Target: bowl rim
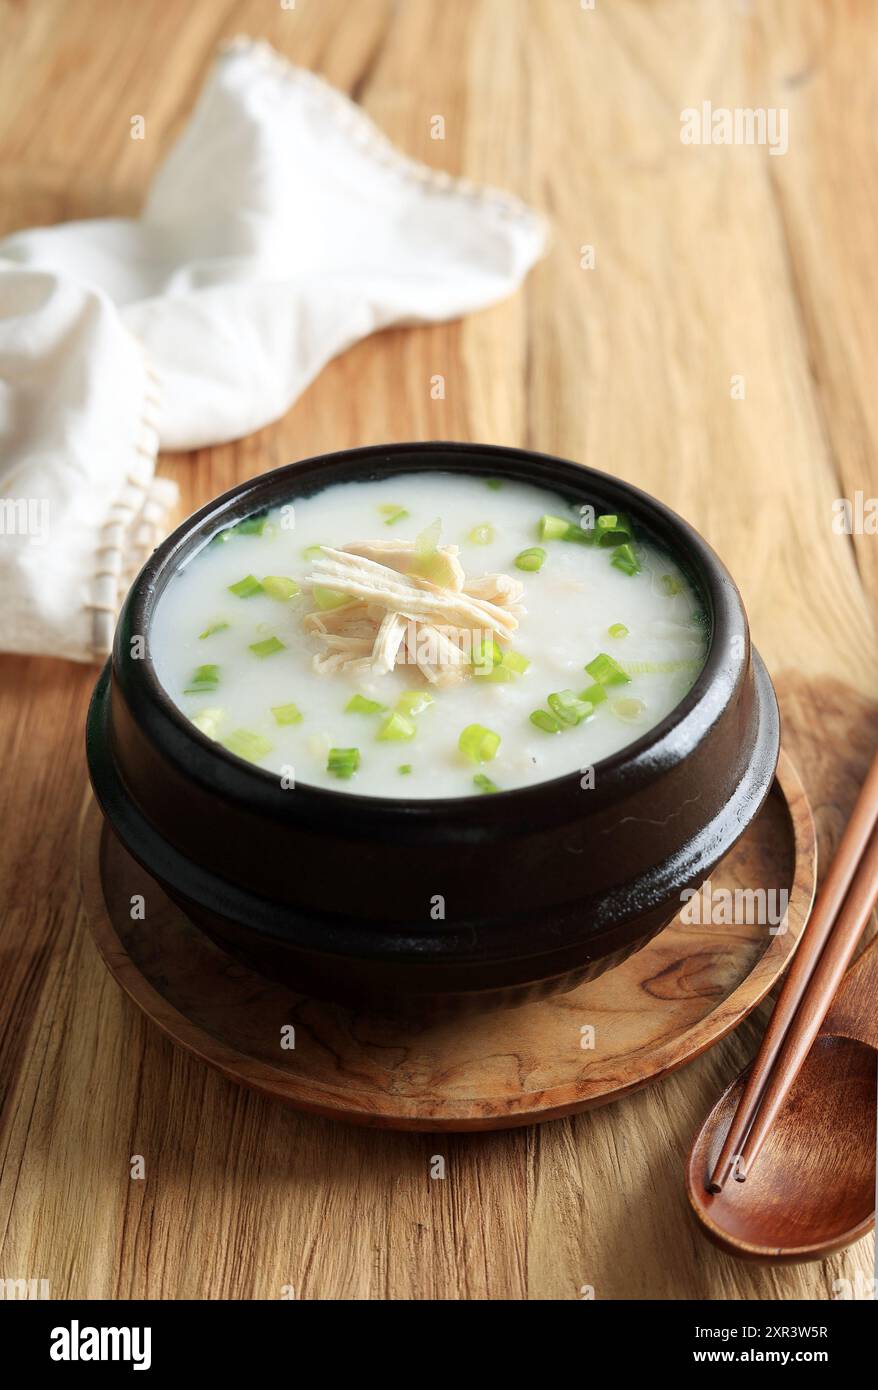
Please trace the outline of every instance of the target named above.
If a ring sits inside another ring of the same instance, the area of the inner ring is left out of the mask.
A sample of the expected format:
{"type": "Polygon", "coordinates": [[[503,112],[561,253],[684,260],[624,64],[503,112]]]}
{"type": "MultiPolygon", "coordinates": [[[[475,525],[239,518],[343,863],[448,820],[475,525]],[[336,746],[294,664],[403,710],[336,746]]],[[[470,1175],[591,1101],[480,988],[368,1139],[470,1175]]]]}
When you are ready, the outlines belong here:
{"type": "MultiPolygon", "coordinates": [[[[608,889],[577,898],[575,909],[562,908],[567,919],[560,936],[553,932],[545,941],[534,936],[532,907],[466,922],[437,920],[425,931],[421,923],[413,933],[411,921],[391,922],[353,914],[324,913],[317,908],[285,903],[279,913],[277,899],[264,893],[259,885],[226,877],[212,861],[204,861],[167,834],[166,827],[140,806],[117,762],[112,748],[109,661],[104,667],[95,688],[88,715],[88,761],[94,793],[109,824],[127,850],[166,891],[242,927],[254,936],[327,955],[381,960],[389,950],[395,959],[426,965],[438,960],[455,963],[509,959],[545,961],[555,953],[585,942],[591,952],[608,931],[624,926],[672,900],[679,909],[679,891],[702,884],[711,864],[718,862],[744,833],[771,790],[779,753],[778,708],[768,673],[755,647],[752,654],[754,698],[760,711],[761,746],[774,749],[769,764],[755,753],[722,811],[724,826],[716,837],[717,816],[707,827],[707,848],[699,830],[691,841],[693,852],[685,861],[673,855],[674,887],[670,897],[661,864],[648,867],[634,896],[630,874],[608,889]],[[598,917],[588,921],[589,905],[598,907],[598,917]]],[[[431,833],[426,841],[432,853],[438,838],[431,833]]],[[[520,819],[512,830],[522,832],[520,819]]],[[[506,843],[509,831],[498,838],[506,843]]]]}
{"type": "Polygon", "coordinates": [[[309,495],[348,478],[328,477],[309,488],[302,485],[325,471],[362,469],[364,482],[374,468],[389,475],[431,470],[489,477],[503,474],[563,496],[565,485],[590,500],[616,493],[649,533],[674,537],[666,546],[693,576],[709,608],[710,640],[705,662],[690,690],[658,724],[611,755],[595,761],[590,805],[604,804],[624,785],[627,789],[694,750],[744,681],[750,662],[749,628],[739,590],[721,560],[696,529],[660,500],[627,481],[575,461],[512,446],[433,440],[345,449],[292,462],[250,478],[214,498],[184,520],[152,553],[129,590],[116,628],[112,657],[113,674],[134,717],[178,767],[206,787],[275,816],[293,811],[316,827],[327,819],[337,826],[353,817],[382,821],[401,817],[425,826],[478,825],[488,829],[507,822],[512,809],[517,817],[554,796],[560,802],[581,789],[582,769],[486,796],[473,793],[452,797],[387,797],[295,781],[295,797],[281,786],[278,774],[241,759],[197,729],[162,686],[149,653],[149,628],[159,600],[174,573],[220,531],[261,509],[309,495]],[[132,639],[146,635],[143,656],[130,656],[132,639]],[[735,638],[741,640],[741,657],[732,657],[735,638]]]}

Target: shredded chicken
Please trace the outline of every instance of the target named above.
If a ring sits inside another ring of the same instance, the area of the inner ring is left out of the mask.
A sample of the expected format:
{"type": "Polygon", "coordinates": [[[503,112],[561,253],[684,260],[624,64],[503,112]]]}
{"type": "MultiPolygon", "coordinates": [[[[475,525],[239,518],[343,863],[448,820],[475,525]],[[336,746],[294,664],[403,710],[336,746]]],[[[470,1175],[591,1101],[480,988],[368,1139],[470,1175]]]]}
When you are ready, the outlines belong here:
{"type": "Polygon", "coordinates": [[[336,609],[325,611],[318,610],[306,615],[304,622],[305,630],[310,633],[331,634],[368,638],[374,634],[376,619],[369,606],[362,603],[352,603],[336,609]]]}
{"type": "Polygon", "coordinates": [[[439,686],[444,686],[459,683],[466,675],[466,659],[460,645],[435,626],[424,624],[410,624],[406,633],[406,645],[409,659],[416,664],[429,683],[439,686]]]}
{"type": "Polygon", "coordinates": [[[331,634],[326,634],[323,639],[328,650],[313,657],[314,670],[321,674],[333,674],[340,671],[360,668],[366,670],[371,663],[370,658],[372,643],[363,639],[341,637],[331,634]]]}
{"type": "MultiPolygon", "coordinates": [[[[371,560],[400,574],[409,574],[421,557],[414,542],[390,541],[359,541],[348,543],[342,550],[346,553],[371,560]]],[[[459,560],[457,546],[438,547],[430,557],[430,578],[434,583],[455,591],[464,589],[465,573],[459,560]]]]}
{"type": "Polygon", "coordinates": [[[309,612],[304,619],[305,630],[319,639],[324,649],[313,658],[314,669],[324,675],[348,670],[386,674],[402,659],[416,666],[428,683],[438,686],[458,683],[466,677],[471,665],[474,645],[488,637],[504,643],[518,627],[524,585],[519,579],[503,574],[487,574],[467,582],[455,545],[437,548],[430,557],[429,578],[415,570],[420,554],[412,541],[357,541],[339,549],[322,546],[305,587],[323,586],[347,597],[350,601],[334,609],[309,612]]]}
{"type": "Polygon", "coordinates": [[[509,607],[518,603],[524,592],[524,584],[520,579],[503,574],[486,574],[478,578],[467,581],[464,586],[464,591],[471,596],[499,605],[509,607]]]}
{"type": "Polygon", "coordinates": [[[472,628],[487,627],[500,636],[507,636],[518,627],[517,618],[501,607],[482,599],[444,589],[417,575],[401,575],[383,565],[324,546],[321,554],[313,563],[312,582],[357,598],[380,603],[387,609],[398,612],[407,610],[419,621],[441,620],[456,626],[472,628]]]}
{"type": "Polygon", "coordinates": [[[372,669],[378,674],[385,674],[393,670],[399,649],[405,635],[406,619],[399,613],[388,611],[383,618],[376,634],[372,651],[372,669]]]}

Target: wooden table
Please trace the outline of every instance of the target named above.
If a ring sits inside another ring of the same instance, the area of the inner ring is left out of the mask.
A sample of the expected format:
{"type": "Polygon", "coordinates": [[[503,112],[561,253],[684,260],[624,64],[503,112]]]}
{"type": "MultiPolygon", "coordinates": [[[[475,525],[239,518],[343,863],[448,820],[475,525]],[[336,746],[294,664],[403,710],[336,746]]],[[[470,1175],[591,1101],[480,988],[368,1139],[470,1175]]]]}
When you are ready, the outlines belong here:
{"type": "MultiPolygon", "coordinates": [[[[528,445],[605,467],[652,490],[701,528],[736,575],[784,706],[785,736],[813,798],[825,863],[878,737],[878,656],[871,616],[878,593],[878,537],[832,534],[833,498],[878,495],[878,257],[878,157],[874,122],[878,9],[870,0],[754,4],[552,0],[300,0],[290,9],[270,0],[146,0],[123,6],[115,0],[4,0],[0,41],[0,229],[137,210],[153,169],[183,124],[218,42],[239,32],[268,37],[280,51],[353,94],[402,149],[433,165],[509,188],[546,211],[554,223],[553,248],[515,299],[462,323],[383,333],[336,360],[281,422],[235,444],[162,459],[162,471],[181,482],[185,512],[242,479],[293,458],[361,443],[439,437],[528,445]],[[788,108],[790,151],[681,144],[680,110],[707,100],[722,106],[788,108]],[[131,115],[146,116],[146,140],[129,139],[131,115]],[[446,399],[431,398],[432,374],[446,376],[446,399]],[[446,140],[430,139],[433,115],[445,116],[446,140]],[[582,246],[594,246],[595,268],[581,268],[582,246]]],[[[82,724],[95,671],[50,660],[4,658],[0,667],[0,880],[4,919],[0,944],[0,1276],[48,1278],[54,1296],[276,1299],[291,1284],[300,1298],[579,1298],[585,1284],[603,1298],[833,1298],[833,1282],[871,1275],[872,1239],[820,1266],[750,1269],[710,1249],[689,1221],[682,1188],[682,1154],[710,1103],[755,1047],[756,1020],[684,1071],[614,1107],[528,1131],[450,1138],[360,1131],[288,1113],[230,1085],[163,1041],[111,983],[84,928],[76,887],[76,823],[85,784],[82,724]],[[430,1181],[432,1154],[445,1156],[447,1179],[430,1181]],[[146,1179],[130,1179],[132,1155],[144,1156],[146,1179]]]]}

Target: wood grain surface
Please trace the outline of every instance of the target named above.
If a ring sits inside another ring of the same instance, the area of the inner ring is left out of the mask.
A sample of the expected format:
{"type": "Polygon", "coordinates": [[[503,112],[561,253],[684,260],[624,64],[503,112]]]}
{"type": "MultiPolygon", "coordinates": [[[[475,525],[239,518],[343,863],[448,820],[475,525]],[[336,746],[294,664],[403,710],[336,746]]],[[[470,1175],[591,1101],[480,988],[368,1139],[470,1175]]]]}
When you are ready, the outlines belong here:
{"type": "Polygon", "coordinates": [[[712,920],[698,898],[694,922],[681,916],[607,975],[526,1006],[431,1025],[423,1020],[394,1021],[297,994],[241,965],[196,929],[111,832],[91,794],[83,809],[80,848],[82,899],[91,932],[115,980],[166,1035],[229,1077],[267,1096],[315,1114],[385,1128],[451,1132],[501,1129],[567,1115],[618,1099],[686,1064],[726,1035],[762,1000],[783,972],[807,922],[816,883],[816,833],[804,789],[787,755],[782,752],[776,781],[757,819],[709,877],[712,900],[741,891],[763,894],[778,928],[772,933],[756,912],[737,912],[733,923],[712,920]],[[131,917],[132,894],[141,897],[148,915],[131,917]]]}
{"type": "MultiPolygon", "coordinates": [[[[69,218],[136,212],[154,167],[182,127],[218,42],[239,32],[268,38],[280,51],[352,93],[403,150],[437,167],[509,188],[546,212],[554,225],[551,250],[515,299],[460,323],[387,332],[358,346],[330,366],[281,422],[233,445],[163,458],[162,471],[182,483],[184,513],[245,477],[312,452],[389,440],[452,438],[528,445],[590,462],[646,487],[690,519],[717,548],[741,586],[757,644],[779,686],[789,747],[813,800],[825,864],[878,739],[878,654],[872,617],[878,592],[878,537],[831,532],[833,499],[878,494],[877,312],[878,155],[873,107],[878,65],[878,7],[869,0],[765,0],[758,5],[686,0],[597,0],[593,10],[562,0],[299,0],[289,9],[271,0],[5,0],[0,5],[0,231],[69,218]],[[774,106],[789,110],[789,151],[680,144],[680,110],[709,99],[716,106],[774,106]],[[129,139],[133,114],[146,117],[146,140],[129,139]],[[446,399],[431,399],[432,374],[446,376],[446,399]],[[429,138],[433,115],[445,116],[446,140],[429,138]],[[595,269],[580,268],[582,246],[595,247],[595,269]],[[744,399],[732,395],[731,377],[744,377],[744,399]]],[[[95,672],[44,659],[0,661],[0,903],[0,1276],[48,1279],[55,1296],[276,1299],[288,1285],[302,1298],[579,1299],[589,1287],[597,1298],[830,1298],[871,1292],[872,1238],[816,1266],[749,1268],[706,1244],[687,1213],[682,1167],[693,1132],[756,1045],[758,1017],[668,1080],[599,1111],[512,1133],[442,1137],[356,1130],[291,1112],[237,1088],[173,1047],[135,1011],[106,972],[82,922],[76,883],[76,826],[85,781],[81,729],[95,672]],[[433,1155],[445,1158],[445,1180],[430,1179],[433,1155]],[[132,1155],[142,1155],[146,1177],[131,1179],[132,1155]]]]}
{"type": "Polygon", "coordinates": [[[687,1165],[687,1196],[706,1231],[721,1248],[746,1258],[796,1261],[841,1249],[873,1227],[875,1210],[876,1127],[876,1044],[878,1033],[875,1000],[878,995],[878,942],[874,938],[847,972],[803,1066],[744,1183],[727,1180],[719,1194],[707,1193],[707,1176],[714,1171],[748,1077],[736,1078],[695,1140],[687,1165]]]}

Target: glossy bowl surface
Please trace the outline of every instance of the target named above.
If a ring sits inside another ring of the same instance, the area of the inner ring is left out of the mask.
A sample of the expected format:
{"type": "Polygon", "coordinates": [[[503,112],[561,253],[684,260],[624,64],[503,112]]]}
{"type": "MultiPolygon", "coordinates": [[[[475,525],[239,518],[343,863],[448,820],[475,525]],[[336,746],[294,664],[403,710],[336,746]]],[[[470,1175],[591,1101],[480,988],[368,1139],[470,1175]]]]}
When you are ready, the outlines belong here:
{"type": "Polygon", "coordinates": [[[124,844],[208,934],[259,970],[305,991],[381,1009],[432,1012],[516,1004],[600,973],[643,944],[676,914],[683,889],[699,885],[755,817],[772,783],[779,749],[778,708],[766,670],[750,645],[746,615],[732,579],[703,538],[667,507],[627,483],[577,464],[521,450],[450,443],[424,443],[348,451],[295,463],[244,483],[190,517],[157,549],[132,587],[119,620],[112,659],[98,681],[89,714],[87,748],[93,786],[106,817],[124,844]],[[274,775],[240,760],[199,732],[164,693],[149,659],[149,629],[157,600],[178,569],[219,530],[262,508],[316,492],[333,483],[424,470],[502,476],[536,484],[603,511],[628,511],[639,530],[673,554],[701,595],[712,631],[706,663],[689,693],[659,726],[594,767],[594,788],[584,790],[579,770],[537,785],[482,796],[411,801],[348,794],[302,784],[285,790],[274,775]]]}

